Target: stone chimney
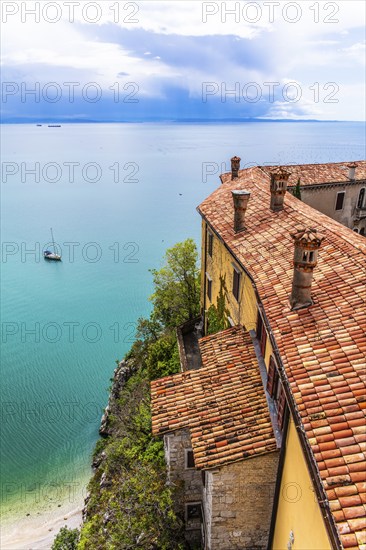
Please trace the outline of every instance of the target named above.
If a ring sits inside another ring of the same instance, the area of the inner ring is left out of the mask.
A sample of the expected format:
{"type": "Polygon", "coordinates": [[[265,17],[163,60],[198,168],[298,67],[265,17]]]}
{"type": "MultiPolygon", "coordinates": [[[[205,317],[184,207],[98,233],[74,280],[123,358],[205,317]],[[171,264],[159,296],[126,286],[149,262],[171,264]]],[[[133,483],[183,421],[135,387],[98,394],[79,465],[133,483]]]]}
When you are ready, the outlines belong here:
{"type": "Polygon", "coordinates": [[[284,200],[287,189],[288,180],[291,174],[291,173],[280,167],[271,173],[271,180],[270,187],[271,197],[270,208],[273,212],[277,212],[283,210],[284,206],[284,200]]]}
{"type": "Polygon", "coordinates": [[[295,247],[294,256],[294,266],[292,290],[290,301],[292,310],[294,310],[309,306],[313,303],[311,297],[311,290],[313,275],[313,271],[317,264],[318,254],[319,249],[324,237],[317,233],[317,229],[308,228],[306,229],[299,229],[291,236],[294,240],[295,247]]]}
{"type": "Polygon", "coordinates": [[[245,214],[250,196],[250,192],[243,190],[233,190],[232,194],[234,205],[234,230],[236,233],[242,231],[246,229],[244,224],[245,218],[245,214]]]}
{"type": "Polygon", "coordinates": [[[354,181],[355,179],[355,174],[357,166],[358,166],[356,162],[353,162],[347,165],[347,166],[349,170],[348,174],[349,180],[354,181]]]}
{"type": "Polygon", "coordinates": [[[240,168],[240,164],[241,158],[236,156],[235,155],[232,159],[231,157],[231,171],[232,177],[231,175],[231,180],[238,178],[238,173],[240,168]]]}

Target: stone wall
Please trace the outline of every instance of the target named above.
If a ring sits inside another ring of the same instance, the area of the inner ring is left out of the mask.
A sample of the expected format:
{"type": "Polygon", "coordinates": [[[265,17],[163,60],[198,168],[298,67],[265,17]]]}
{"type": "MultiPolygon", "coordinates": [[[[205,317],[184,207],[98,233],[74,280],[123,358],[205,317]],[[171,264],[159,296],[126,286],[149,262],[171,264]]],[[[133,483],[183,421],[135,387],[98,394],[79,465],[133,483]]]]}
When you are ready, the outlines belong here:
{"type": "Polygon", "coordinates": [[[167,465],[168,481],[174,485],[175,492],[176,512],[185,520],[186,532],[186,539],[191,543],[200,543],[201,539],[201,520],[198,518],[187,521],[186,514],[186,507],[187,503],[201,503],[203,488],[201,471],[193,468],[187,469],[185,460],[186,450],[191,449],[191,442],[189,430],[179,430],[175,432],[165,435],[164,440],[165,456],[167,465]]]}
{"type": "Polygon", "coordinates": [[[206,530],[205,537],[207,550],[263,550],[267,548],[279,455],[278,451],[224,466],[219,469],[206,471],[205,478],[205,486],[203,490],[203,504],[206,530]]]}

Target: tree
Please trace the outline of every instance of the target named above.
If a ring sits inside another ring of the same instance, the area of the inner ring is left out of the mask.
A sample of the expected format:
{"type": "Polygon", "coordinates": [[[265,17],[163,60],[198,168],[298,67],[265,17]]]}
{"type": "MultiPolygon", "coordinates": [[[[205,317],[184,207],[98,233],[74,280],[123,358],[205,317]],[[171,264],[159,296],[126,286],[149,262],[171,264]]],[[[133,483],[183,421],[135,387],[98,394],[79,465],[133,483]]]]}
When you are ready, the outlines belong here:
{"type": "Polygon", "coordinates": [[[61,528],[59,532],[55,538],[52,546],[52,550],[76,550],[80,534],[78,529],[68,529],[66,526],[61,528]]]}
{"type": "Polygon", "coordinates": [[[301,190],[300,183],[300,179],[299,177],[296,186],[293,191],[293,195],[300,200],[301,200],[301,190]]]}
{"type": "Polygon", "coordinates": [[[199,312],[200,280],[199,276],[197,247],[193,239],[187,239],[186,241],[179,243],[166,251],[165,258],[165,265],[159,270],[152,269],[154,288],[154,292],[150,298],[154,306],[154,314],[156,319],[166,328],[174,328],[184,322],[197,316],[199,312]]]}

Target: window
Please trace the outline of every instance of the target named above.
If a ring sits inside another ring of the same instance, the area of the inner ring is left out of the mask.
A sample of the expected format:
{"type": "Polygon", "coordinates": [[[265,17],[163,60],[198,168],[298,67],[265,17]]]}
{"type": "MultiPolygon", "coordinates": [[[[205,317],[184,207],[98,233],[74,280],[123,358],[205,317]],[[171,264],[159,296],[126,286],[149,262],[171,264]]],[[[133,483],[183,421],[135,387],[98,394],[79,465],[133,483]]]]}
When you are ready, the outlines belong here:
{"type": "Polygon", "coordinates": [[[213,233],[212,235],[209,231],[208,234],[208,253],[212,258],[213,252],[213,233]]]}
{"type": "Polygon", "coordinates": [[[359,234],[364,236],[365,234],[365,228],[363,227],[361,228],[359,234]]]}
{"type": "Polygon", "coordinates": [[[273,357],[271,355],[270,362],[268,371],[267,386],[267,391],[274,401],[276,407],[277,413],[277,418],[278,426],[282,431],[283,427],[286,407],[286,402],[285,393],[281,382],[279,376],[277,368],[274,361],[273,357]]]}
{"type": "Polygon", "coordinates": [[[185,452],[185,467],[186,469],[190,469],[195,468],[195,464],[193,450],[191,449],[186,449],[185,452]]]}
{"type": "Polygon", "coordinates": [[[365,188],[362,188],[359,193],[358,201],[357,206],[357,208],[362,208],[363,206],[365,194],[365,188]]]}
{"type": "Polygon", "coordinates": [[[203,487],[206,487],[206,472],[207,471],[203,470],[201,472],[202,479],[202,483],[203,487]]]}
{"type": "Polygon", "coordinates": [[[239,301],[240,280],[240,273],[234,266],[233,275],[233,294],[236,300],[239,301]]]}
{"type": "Polygon", "coordinates": [[[338,211],[343,209],[344,202],[345,192],[341,192],[337,193],[337,196],[335,210],[338,211]]]}
{"type": "Polygon", "coordinates": [[[194,502],[196,503],[192,503],[186,504],[186,520],[188,521],[197,519],[202,520],[202,513],[201,502],[194,502]]]}
{"type": "Polygon", "coordinates": [[[212,300],[212,280],[208,274],[206,272],[206,288],[207,296],[210,301],[212,300]]]}
{"type": "Polygon", "coordinates": [[[261,352],[264,358],[266,346],[267,334],[260,314],[258,310],[257,324],[256,331],[256,335],[260,345],[261,352]]]}

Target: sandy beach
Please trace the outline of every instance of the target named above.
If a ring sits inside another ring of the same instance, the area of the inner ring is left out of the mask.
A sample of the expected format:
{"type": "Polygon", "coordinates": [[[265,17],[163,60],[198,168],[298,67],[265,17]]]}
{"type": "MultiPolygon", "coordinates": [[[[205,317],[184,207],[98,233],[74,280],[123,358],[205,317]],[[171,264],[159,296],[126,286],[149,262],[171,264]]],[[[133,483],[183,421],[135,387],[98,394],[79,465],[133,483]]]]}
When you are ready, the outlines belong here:
{"type": "Polygon", "coordinates": [[[60,507],[47,511],[30,513],[30,516],[12,518],[2,524],[0,535],[0,546],[1,550],[49,550],[58,531],[65,525],[70,528],[75,528],[80,526],[82,518],[83,497],[81,495],[76,501],[71,503],[66,503],[60,507]]]}

